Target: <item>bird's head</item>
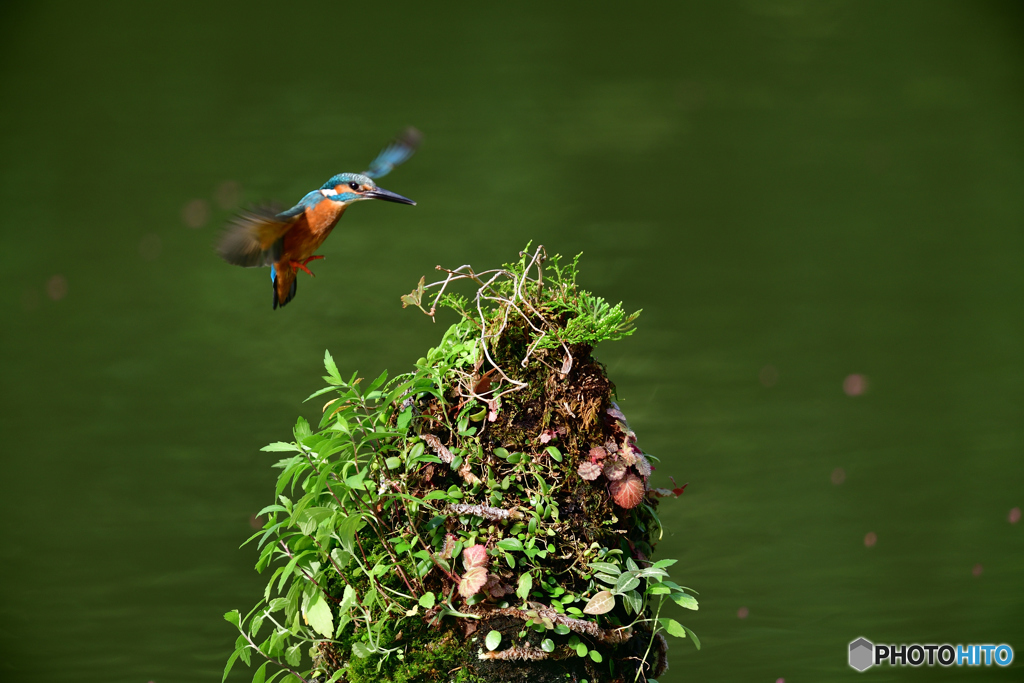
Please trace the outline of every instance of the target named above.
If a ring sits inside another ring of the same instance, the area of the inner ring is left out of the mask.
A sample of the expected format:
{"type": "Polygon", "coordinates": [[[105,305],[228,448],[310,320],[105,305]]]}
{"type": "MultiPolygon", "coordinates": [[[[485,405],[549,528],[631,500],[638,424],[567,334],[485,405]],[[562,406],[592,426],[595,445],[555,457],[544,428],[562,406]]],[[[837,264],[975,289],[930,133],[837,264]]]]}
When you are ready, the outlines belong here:
{"type": "Polygon", "coordinates": [[[370,199],[377,199],[399,203],[413,205],[417,202],[377,186],[373,179],[365,175],[353,173],[344,173],[333,176],[318,190],[324,197],[331,200],[348,204],[358,201],[370,199]]]}

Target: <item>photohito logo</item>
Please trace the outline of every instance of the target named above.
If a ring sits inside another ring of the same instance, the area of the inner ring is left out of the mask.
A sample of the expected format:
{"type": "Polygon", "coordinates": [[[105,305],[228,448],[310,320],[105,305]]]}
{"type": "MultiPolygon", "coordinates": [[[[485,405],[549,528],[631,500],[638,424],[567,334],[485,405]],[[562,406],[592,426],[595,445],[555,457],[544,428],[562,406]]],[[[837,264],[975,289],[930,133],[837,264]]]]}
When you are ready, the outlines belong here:
{"type": "Polygon", "coordinates": [[[1012,663],[1014,654],[1012,648],[1005,644],[982,644],[962,645],[940,644],[911,644],[895,645],[875,644],[862,637],[849,643],[849,665],[858,671],[863,672],[872,666],[887,663],[891,666],[914,666],[939,664],[944,667],[953,666],[988,666],[992,665],[1007,666],[1012,663]]]}

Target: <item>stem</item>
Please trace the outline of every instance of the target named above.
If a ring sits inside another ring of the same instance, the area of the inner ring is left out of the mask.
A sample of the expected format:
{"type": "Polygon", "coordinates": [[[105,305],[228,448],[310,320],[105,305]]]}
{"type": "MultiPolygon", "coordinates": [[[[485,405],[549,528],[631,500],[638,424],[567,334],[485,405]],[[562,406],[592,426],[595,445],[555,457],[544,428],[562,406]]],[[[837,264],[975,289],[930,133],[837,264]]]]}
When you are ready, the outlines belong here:
{"type": "Polygon", "coordinates": [[[634,683],[638,680],[642,672],[643,668],[647,663],[647,657],[653,645],[656,634],[658,630],[658,618],[660,614],[660,611],[664,603],[664,598],[663,596],[659,602],[658,608],[656,611],[651,632],[651,635],[647,649],[644,654],[641,662],[638,668],[637,673],[634,679],[634,683]]]}

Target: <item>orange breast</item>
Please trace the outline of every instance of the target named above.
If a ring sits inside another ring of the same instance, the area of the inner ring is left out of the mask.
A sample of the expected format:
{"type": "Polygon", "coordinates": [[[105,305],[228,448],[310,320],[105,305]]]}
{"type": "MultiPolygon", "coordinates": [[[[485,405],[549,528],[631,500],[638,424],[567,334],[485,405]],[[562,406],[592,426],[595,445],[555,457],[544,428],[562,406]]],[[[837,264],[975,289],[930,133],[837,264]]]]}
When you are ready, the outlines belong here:
{"type": "Polygon", "coordinates": [[[344,212],[346,205],[339,202],[324,200],[313,207],[306,209],[305,213],[289,231],[285,236],[281,260],[294,260],[301,261],[313,255],[326,239],[344,212]]]}

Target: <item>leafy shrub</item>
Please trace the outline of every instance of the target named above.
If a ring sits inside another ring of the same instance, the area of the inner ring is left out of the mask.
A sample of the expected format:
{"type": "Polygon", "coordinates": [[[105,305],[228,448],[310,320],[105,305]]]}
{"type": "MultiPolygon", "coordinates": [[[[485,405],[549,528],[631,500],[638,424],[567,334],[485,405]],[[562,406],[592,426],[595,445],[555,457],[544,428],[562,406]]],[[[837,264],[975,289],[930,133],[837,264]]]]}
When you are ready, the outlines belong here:
{"type": "Polygon", "coordinates": [[[386,372],[366,385],[356,374],[344,380],[329,352],[324,357],[326,387],[309,398],[329,396],[316,432],[299,417],[290,442],[271,443],[263,451],[282,453],[274,502],[260,511],[268,521],[251,539],[260,550],[257,572],[272,571],[262,599],[243,617],[237,610],[224,615],[240,632],[224,678],[238,658],[249,664],[254,653],[265,661],[252,679],[261,683],[281,676],[304,681],[502,680],[502,666],[533,666],[556,677],[569,670],[592,681],[655,676],[666,667],[664,633],[699,640],[683,625],[659,615],[665,598],[696,610],[693,592],[671,581],[667,570],[676,559],[649,560],[662,529],[655,510],[658,496],[677,496],[683,491],[648,487],[654,457],[641,451],[614,398],[614,387],[590,352],[597,343],[630,335],[639,312],[629,314],[576,286],[578,257],[568,264],[529,247],[514,264],[478,273],[467,266],[446,272],[445,279],[427,286],[425,279],[401,301],[433,316],[440,305],[461,315],[411,372],[390,379],[386,372]],[[450,285],[468,280],[476,290],[470,297],[449,292],[450,285]],[[302,667],[306,650],[313,663],[302,667]]]}

